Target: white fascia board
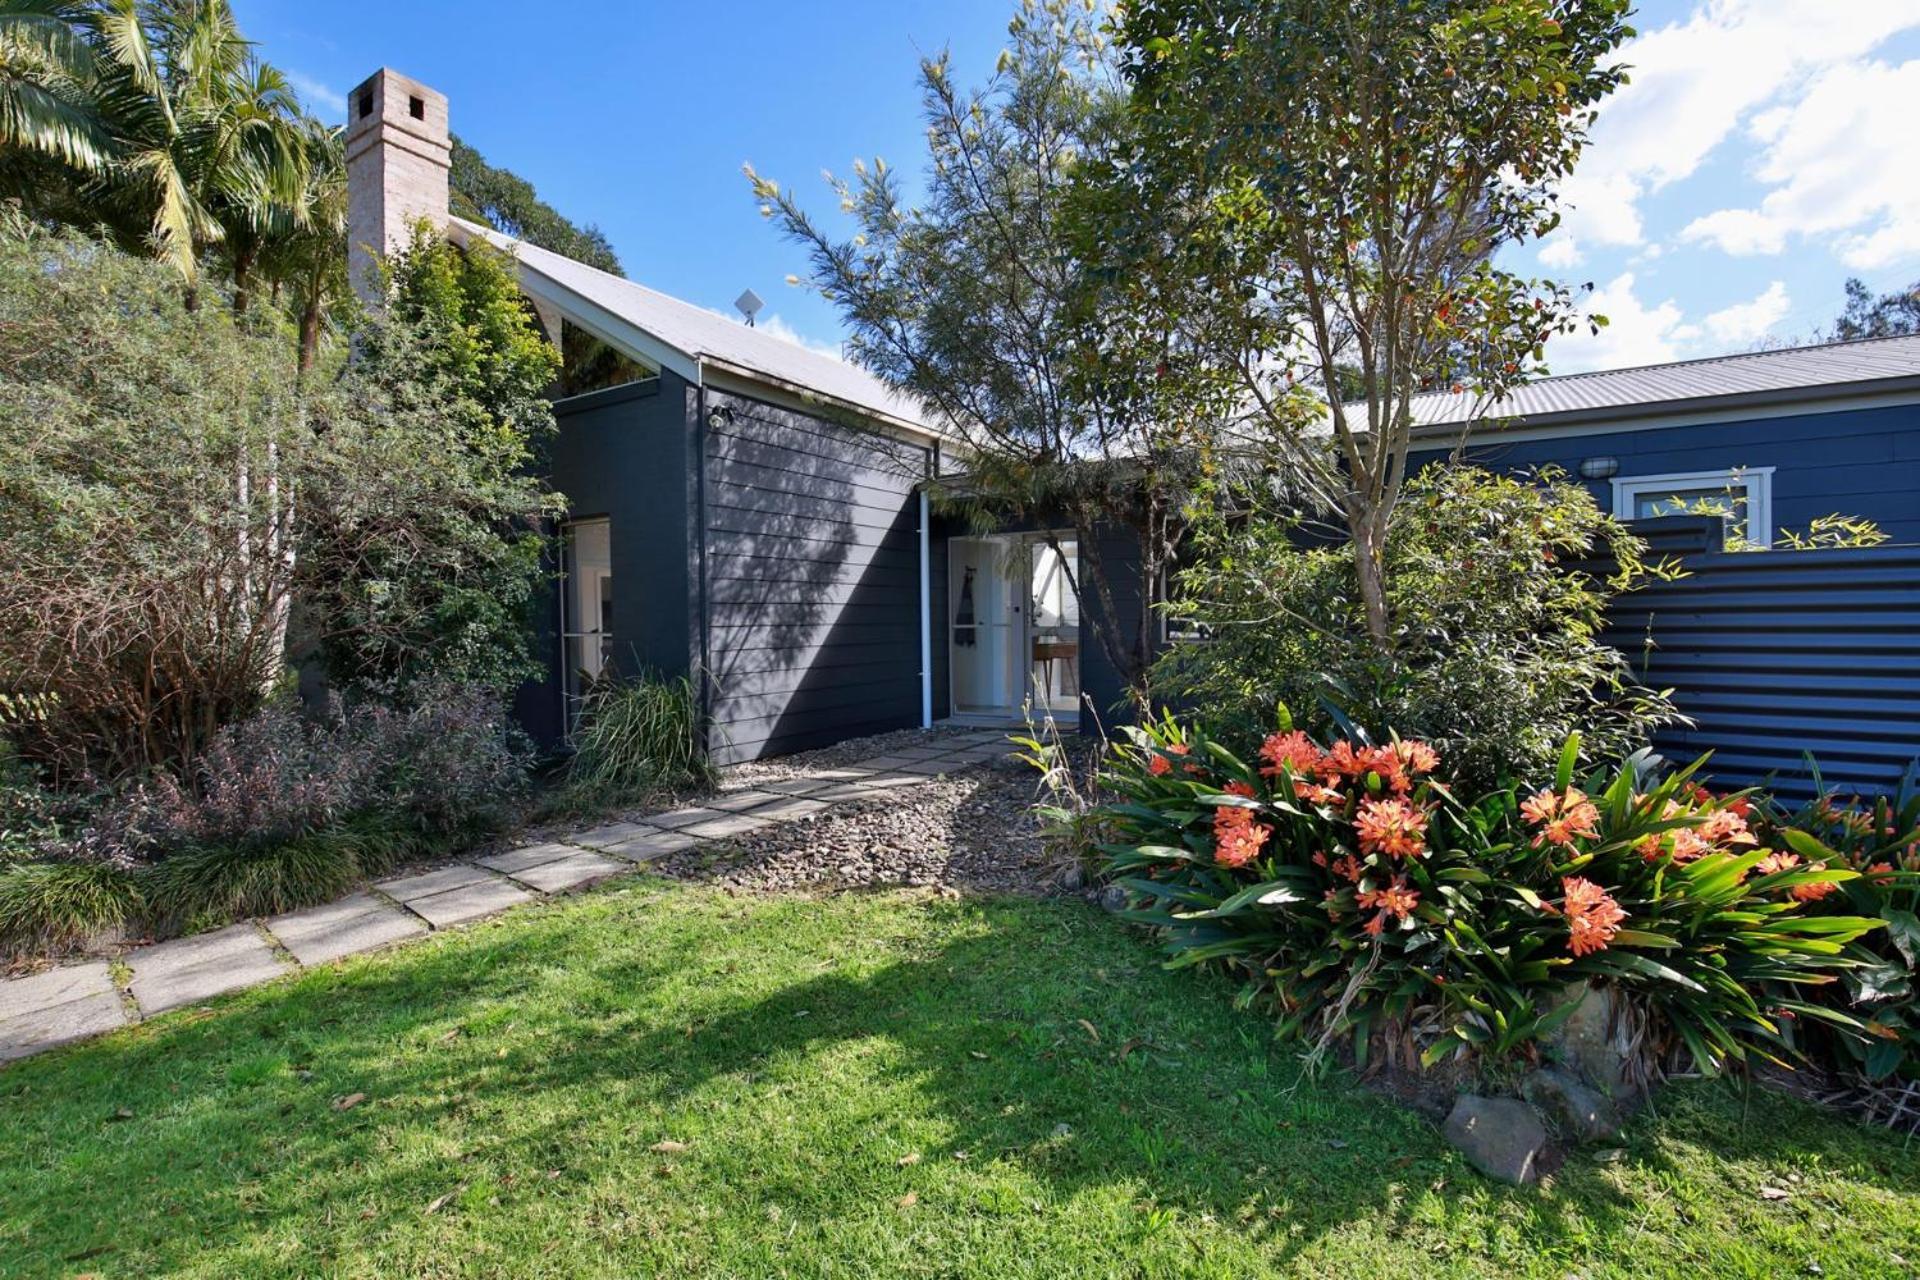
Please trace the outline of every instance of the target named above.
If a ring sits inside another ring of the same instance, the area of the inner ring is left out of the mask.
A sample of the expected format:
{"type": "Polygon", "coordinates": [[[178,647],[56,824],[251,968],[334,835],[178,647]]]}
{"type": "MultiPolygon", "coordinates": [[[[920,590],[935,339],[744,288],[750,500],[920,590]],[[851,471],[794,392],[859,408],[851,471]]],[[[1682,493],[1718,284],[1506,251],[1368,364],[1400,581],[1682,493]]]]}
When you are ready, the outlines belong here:
{"type": "MultiPolygon", "coordinates": [[[[691,354],[665,343],[649,333],[551,279],[515,255],[519,286],[536,303],[552,307],[566,320],[631,358],[668,370],[697,385],[701,380],[700,362],[691,354]]],[[[471,234],[456,222],[448,226],[448,234],[463,247],[471,234]]]]}

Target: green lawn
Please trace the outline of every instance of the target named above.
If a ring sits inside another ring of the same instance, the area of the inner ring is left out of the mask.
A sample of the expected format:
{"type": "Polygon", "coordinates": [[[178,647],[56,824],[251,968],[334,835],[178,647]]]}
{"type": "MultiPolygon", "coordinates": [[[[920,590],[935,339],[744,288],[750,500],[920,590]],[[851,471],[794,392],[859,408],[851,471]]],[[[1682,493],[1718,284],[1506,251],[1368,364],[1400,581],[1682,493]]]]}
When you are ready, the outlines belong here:
{"type": "Polygon", "coordinates": [[[1504,1276],[1748,1275],[1909,1276],[1920,1257],[1920,1156],[1897,1141],[1764,1094],[1743,1120],[1737,1100],[1712,1085],[1671,1089],[1611,1163],[1578,1157],[1548,1188],[1516,1191],[1482,1181],[1416,1116],[1338,1080],[1300,1083],[1288,1055],[1215,984],[1159,970],[1151,948],[1083,904],[940,900],[903,894],[764,901],[635,881],[247,995],[0,1071],[0,1275],[414,1276],[1504,1276]],[[1788,1200],[1760,1199],[1762,1184],[1791,1190],[1788,1200]]]}

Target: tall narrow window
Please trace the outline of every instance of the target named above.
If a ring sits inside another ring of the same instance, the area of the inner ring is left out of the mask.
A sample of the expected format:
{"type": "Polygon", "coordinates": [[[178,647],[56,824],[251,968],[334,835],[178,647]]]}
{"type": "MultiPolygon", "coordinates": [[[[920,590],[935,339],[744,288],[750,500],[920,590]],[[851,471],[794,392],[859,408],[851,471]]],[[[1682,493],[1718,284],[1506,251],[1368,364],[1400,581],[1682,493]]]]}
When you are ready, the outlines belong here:
{"type": "Polygon", "coordinates": [[[580,702],[608,672],[614,639],[613,595],[609,521],[603,518],[571,522],[565,528],[562,598],[563,683],[569,726],[577,716],[580,702]]]}

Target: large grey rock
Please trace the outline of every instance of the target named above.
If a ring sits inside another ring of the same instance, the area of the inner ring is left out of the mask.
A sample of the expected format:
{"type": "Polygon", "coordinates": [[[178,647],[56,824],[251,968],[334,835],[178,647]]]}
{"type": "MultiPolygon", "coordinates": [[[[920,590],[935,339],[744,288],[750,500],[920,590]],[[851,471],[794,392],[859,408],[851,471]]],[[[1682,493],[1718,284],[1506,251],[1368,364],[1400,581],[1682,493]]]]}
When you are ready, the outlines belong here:
{"type": "Polygon", "coordinates": [[[1096,902],[1107,911],[1114,913],[1125,911],[1129,905],[1129,895],[1127,890],[1116,884],[1109,884],[1099,889],[1094,896],[1096,902]]]}
{"type": "Polygon", "coordinates": [[[1519,1185],[1537,1182],[1548,1146],[1548,1134],[1538,1114],[1527,1103],[1514,1099],[1460,1095],[1442,1129],[1447,1140],[1462,1152],[1474,1167],[1491,1178],[1519,1185]]]}
{"type": "Polygon", "coordinates": [[[217,931],[137,949],[124,957],[133,974],[128,987],[143,1012],[149,1015],[269,981],[288,970],[253,924],[241,923],[217,931]]]}
{"type": "Polygon", "coordinates": [[[1610,1099],[1561,1068],[1545,1068],[1531,1073],[1522,1083],[1522,1094],[1562,1135],[1580,1142],[1609,1140],[1618,1137],[1621,1123],[1620,1111],[1610,1099]]]}
{"type": "Polygon", "coordinates": [[[1635,1017],[1617,988],[1582,984],[1565,989],[1557,1003],[1573,1002],[1573,1011],[1546,1040],[1544,1048],[1548,1058],[1606,1097],[1627,1105],[1638,1097],[1640,1074],[1634,1059],[1635,1017]]]}
{"type": "Polygon", "coordinates": [[[384,901],[364,893],[269,920],[266,928],[303,966],[315,966],[348,956],[386,947],[425,934],[428,930],[418,918],[384,901]]]}

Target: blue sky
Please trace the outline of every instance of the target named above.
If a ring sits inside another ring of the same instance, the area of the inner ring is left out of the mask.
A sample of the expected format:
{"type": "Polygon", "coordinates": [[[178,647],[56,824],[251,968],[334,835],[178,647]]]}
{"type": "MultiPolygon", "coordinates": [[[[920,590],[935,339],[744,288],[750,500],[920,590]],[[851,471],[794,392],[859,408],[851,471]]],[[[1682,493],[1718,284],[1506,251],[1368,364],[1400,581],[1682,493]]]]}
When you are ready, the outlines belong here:
{"type": "MultiPolygon", "coordinates": [[[[455,130],[492,160],[525,176],[562,212],[606,231],[634,279],[721,311],[747,286],[770,302],[762,323],[810,343],[832,346],[839,332],[830,306],[783,281],[804,264],[758,215],[739,168],[746,161],[832,211],[819,171],[877,155],[909,168],[923,155],[914,72],[918,56],[949,46],[963,80],[984,78],[1001,46],[1011,0],[836,0],[832,3],[575,4],[550,21],[523,4],[234,0],[244,29],[329,115],[344,116],[344,91],[386,64],[447,93],[455,130]]],[[[1847,274],[1886,290],[1920,277],[1920,10],[1920,0],[1647,0],[1635,21],[1642,36],[1624,52],[1635,81],[1609,104],[1566,198],[1575,206],[1555,237],[1513,255],[1514,265],[1597,286],[1592,306],[1613,321],[1600,339],[1562,339],[1548,353],[1555,372],[1693,357],[1804,335],[1833,319],[1847,274]]]]}

